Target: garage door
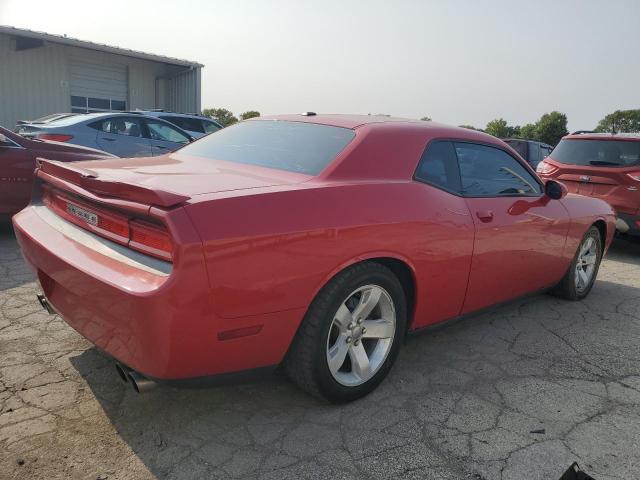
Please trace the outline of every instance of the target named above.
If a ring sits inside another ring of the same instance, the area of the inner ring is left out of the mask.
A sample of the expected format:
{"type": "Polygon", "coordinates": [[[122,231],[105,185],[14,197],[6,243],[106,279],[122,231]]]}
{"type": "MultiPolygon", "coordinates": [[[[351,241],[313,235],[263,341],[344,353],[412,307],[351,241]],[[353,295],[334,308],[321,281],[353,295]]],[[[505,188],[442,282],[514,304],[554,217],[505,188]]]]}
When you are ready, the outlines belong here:
{"type": "Polygon", "coordinates": [[[112,63],[108,64],[83,58],[72,58],[70,65],[70,90],[72,111],[77,112],[118,110],[125,110],[128,93],[127,66],[123,64],[112,63]]]}

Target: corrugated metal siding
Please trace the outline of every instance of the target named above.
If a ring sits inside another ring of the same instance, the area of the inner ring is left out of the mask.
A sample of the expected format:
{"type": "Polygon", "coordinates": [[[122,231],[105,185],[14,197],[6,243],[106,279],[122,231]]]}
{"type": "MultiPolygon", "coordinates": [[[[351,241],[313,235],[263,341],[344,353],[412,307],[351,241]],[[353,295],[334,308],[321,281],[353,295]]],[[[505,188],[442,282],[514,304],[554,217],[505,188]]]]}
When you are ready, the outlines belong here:
{"type": "Polygon", "coordinates": [[[128,79],[127,108],[132,109],[164,108],[169,110],[181,112],[200,112],[200,68],[185,71],[180,67],[167,65],[163,63],[64,45],[48,43],[41,47],[20,51],[15,51],[15,42],[11,36],[0,34],[0,125],[13,129],[17,120],[24,119],[32,119],[52,113],[70,111],[70,76],[72,69],[72,59],[81,59],[85,64],[90,63],[99,67],[107,65],[121,65],[126,67],[128,79]]]}
{"type": "Polygon", "coordinates": [[[195,68],[180,73],[173,77],[169,83],[168,90],[168,97],[169,109],[176,112],[193,113],[200,113],[200,87],[199,78],[200,69],[195,68]]]}
{"type": "Polygon", "coordinates": [[[19,51],[15,51],[15,40],[7,35],[0,35],[0,125],[12,129],[19,119],[31,119],[52,113],[68,111],[70,106],[67,65],[64,47],[59,45],[50,44],[43,47],[19,51]]]}

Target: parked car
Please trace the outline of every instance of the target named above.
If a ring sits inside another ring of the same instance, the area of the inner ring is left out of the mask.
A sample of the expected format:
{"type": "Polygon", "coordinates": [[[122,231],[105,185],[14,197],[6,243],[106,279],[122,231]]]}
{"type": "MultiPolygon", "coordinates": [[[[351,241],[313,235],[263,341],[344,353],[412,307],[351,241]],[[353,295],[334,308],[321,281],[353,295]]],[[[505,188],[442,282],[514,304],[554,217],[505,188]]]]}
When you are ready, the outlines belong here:
{"type": "Polygon", "coordinates": [[[178,149],[195,139],[192,136],[173,124],[158,118],[149,118],[140,114],[115,112],[102,112],[99,113],[80,114],[55,120],[44,124],[37,124],[33,123],[18,125],[17,132],[25,137],[64,142],[85,146],[102,150],[120,157],[143,157],[161,155],[178,149]]]}
{"type": "Polygon", "coordinates": [[[289,377],[305,390],[335,402],[351,401],[372,391],[388,373],[406,334],[524,295],[553,288],[562,297],[576,301],[588,295],[615,230],[614,210],[602,200],[570,194],[558,181],[542,182],[528,164],[502,141],[484,133],[427,122],[372,116],[324,116],[308,114],[252,119],[224,129],[171,154],[155,159],[118,159],[66,165],[42,162],[34,203],[14,217],[15,230],[25,258],[38,272],[44,306],[59,312],[70,325],[117,360],[120,374],[139,389],[151,380],[183,381],[250,371],[257,374],[282,363],[289,377]]]}
{"type": "Polygon", "coordinates": [[[572,134],[564,137],[547,159],[539,165],[537,171],[543,179],[556,179],[562,181],[571,192],[605,200],[615,209],[617,216],[617,227],[619,231],[633,235],[640,235],[640,134],[602,134],[587,132],[572,134]]]}
{"type": "Polygon", "coordinates": [[[540,162],[550,154],[553,149],[551,145],[537,141],[520,139],[512,139],[508,138],[502,140],[509,145],[535,169],[540,162]]]}
{"type": "Polygon", "coordinates": [[[55,142],[31,140],[24,138],[0,126],[0,219],[6,219],[27,206],[30,201],[34,178],[34,171],[36,167],[36,161],[38,157],[65,162],[92,159],[114,158],[111,154],[90,148],[55,142]]]}
{"type": "Polygon", "coordinates": [[[142,110],[140,113],[167,121],[179,127],[196,139],[208,134],[215,132],[223,128],[221,124],[210,118],[197,115],[167,112],[160,110],[154,110],[146,111],[142,110]]]}

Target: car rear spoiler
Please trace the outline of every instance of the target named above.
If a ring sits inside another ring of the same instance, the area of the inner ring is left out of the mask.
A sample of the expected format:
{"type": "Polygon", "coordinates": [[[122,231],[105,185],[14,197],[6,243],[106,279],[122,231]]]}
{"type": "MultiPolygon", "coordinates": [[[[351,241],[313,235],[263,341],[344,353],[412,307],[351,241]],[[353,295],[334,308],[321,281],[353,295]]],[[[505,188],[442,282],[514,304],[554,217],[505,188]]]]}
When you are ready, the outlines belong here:
{"type": "Polygon", "coordinates": [[[190,197],[165,190],[154,188],[150,188],[144,185],[133,183],[128,183],[99,176],[96,172],[68,163],[37,157],[36,177],[49,182],[55,178],[70,183],[98,196],[104,196],[153,206],[157,206],[166,208],[178,205],[187,201],[190,197]]]}

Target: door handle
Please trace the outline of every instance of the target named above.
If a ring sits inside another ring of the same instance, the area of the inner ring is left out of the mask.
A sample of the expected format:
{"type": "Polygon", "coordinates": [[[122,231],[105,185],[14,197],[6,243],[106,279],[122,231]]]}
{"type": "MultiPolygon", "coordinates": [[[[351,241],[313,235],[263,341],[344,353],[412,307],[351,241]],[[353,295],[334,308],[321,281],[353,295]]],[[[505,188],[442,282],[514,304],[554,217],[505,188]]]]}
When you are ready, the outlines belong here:
{"type": "Polygon", "coordinates": [[[116,140],[112,138],[102,137],[103,140],[111,142],[115,141],[116,140]]]}
{"type": "Polygon", "coordinates": [[[493,212],[489,210],[482,210],[476,212],[476,215],[482,222],[487,223],[493,220],[493,216],[494,216],[493,212]]]}

